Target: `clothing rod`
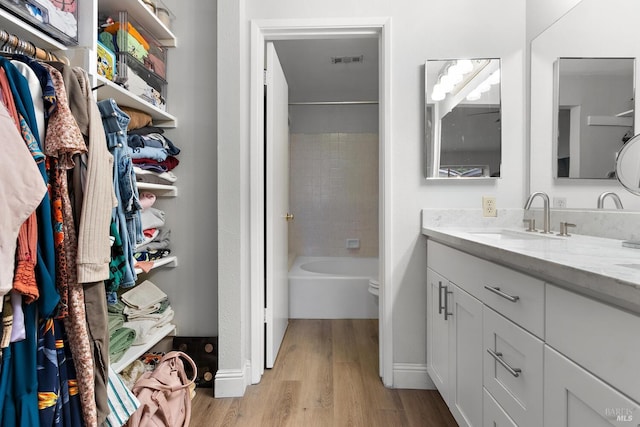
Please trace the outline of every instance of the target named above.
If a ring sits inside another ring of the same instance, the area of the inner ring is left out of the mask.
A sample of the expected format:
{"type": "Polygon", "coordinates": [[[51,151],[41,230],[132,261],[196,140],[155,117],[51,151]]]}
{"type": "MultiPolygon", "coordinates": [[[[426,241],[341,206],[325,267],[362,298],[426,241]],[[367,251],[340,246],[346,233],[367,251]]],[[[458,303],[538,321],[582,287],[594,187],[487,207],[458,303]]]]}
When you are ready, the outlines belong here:
{"type": "Polygon", "coordinates": [[[40,60],[51,61],[60,61],[60,59],[54,54],[38,47],[32,42],[23,40],[16,36],[7,32],[6,30],[0,29],[0,49],[4,50],[6,48],[12,49],[14,53],[24,54],[40,60]]]}
{"type": "Polygon", "coordinates": [[[361,105],[378,104],[378,101],[318,101],[314,102],[290,102],[289,105],[361,105]]]}

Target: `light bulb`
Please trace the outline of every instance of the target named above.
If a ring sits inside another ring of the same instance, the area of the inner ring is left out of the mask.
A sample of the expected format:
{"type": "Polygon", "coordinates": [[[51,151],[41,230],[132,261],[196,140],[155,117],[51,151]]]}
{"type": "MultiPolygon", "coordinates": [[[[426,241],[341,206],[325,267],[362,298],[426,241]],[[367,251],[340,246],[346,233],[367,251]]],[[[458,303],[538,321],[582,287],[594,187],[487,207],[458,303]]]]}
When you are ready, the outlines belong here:
{"type": "Polygon", "coordinates": [[[479,91],[475,90],[474,90],[467,95],[466,99],[469,101],[476,101],[480,99],[481,98],[481,94],[479,91]]]}
{"type": "Polygon", "coordinates": [[[433,93],[432,91],[431,97],[433,101],[440,101],[444,99],[446,95],[444,92],[440,91],[436,91],[434,87],[433,93]]]}
{"type": "Polygon", "coordinates": [[[464,74],[468,73],[473,70],[473,65],[471,61],[472,60],[465,59],[461,60],[458,60],[456,64],[457,68],[458,69],[460,73],[464,74]]]}
{"type": "Polygon", "coordinates": [[[498,69],[491,74],[487,80],[488,83],[492,85],[494,85],[500,83],[500,70],[498,69]]]}
{"type": "Polygon", "coordinates": [[[456,72],[449,69],[447,73],[447,77],[449,77],[454,85],[457,84],[462,81],[463,77],[462,74],[456,72]]]}
{"type": "Polygon", "coordinates": [[[481,93],[483,93],[489,91],[491,87],[489,83],[486,81],[484,81],[478,86],[476,90],[477,90],[481,93]]]}

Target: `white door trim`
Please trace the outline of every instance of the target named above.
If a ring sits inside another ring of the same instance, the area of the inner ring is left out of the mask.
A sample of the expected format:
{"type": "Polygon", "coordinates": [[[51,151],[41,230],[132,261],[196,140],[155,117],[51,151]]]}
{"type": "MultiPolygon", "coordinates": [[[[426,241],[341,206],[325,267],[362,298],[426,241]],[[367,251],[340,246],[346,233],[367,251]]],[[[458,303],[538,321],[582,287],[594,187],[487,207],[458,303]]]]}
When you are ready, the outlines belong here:
{"type": "Polygon", "coordinates": [[[392,177],[391,168],[391,18],[337,18],[324,19],[251,20],[250,74],[250,232],[250,280],[251,340],[250,344],[251,370],[251,383],[258,383],[264,371],[264,266],[264,165],[263,134],[264,130],[263,75],[266,41],[300,39],[360,37],[377,37],[379,41],[379,197],[379,274],[381,290],[380,295],[380,373],[385,386],[393,387],[392,290],[391,225],[392,221],[391,184],[392,177]]]}

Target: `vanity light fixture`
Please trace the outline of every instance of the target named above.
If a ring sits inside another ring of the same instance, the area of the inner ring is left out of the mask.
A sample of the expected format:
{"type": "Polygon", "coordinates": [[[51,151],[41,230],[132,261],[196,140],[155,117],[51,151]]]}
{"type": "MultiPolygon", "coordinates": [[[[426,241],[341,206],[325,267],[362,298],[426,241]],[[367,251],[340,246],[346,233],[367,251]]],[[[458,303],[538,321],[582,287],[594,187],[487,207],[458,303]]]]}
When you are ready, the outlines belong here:
{"type": "MultiPolygon", "coordinates": [[[[478,63],[475,66],[473,61],[468,59],[449,61],[442,69],[442,71],[438,78],[437,83],[433,86],[431,97],[433,101],[440,101],[444,100],[447,94],[453,92],[460,83],[464,86],[469,83],[478,72],[488,64],[488,61],[475,61],[478,63]]],[[[489,90],[491,85],[500,81],[499,69],[491,75],[486,81],[482,83],[483,86],[479,92],[470,94],[467,98],[469,100],[478,100],[480,94],[489,90]]],[[[461,89],[457,87],[457,92],[461,89]]]]}
{"type": "Polygon", "coordinates": [[[498,69],[491,74],[485,81],[478,85],[478,87],[469,93],[466,98],[469,101],[477,101],[482,97],[482,93],[484,93],[490,90],[492,86],[500,83],[500,70],[498,69]]]}

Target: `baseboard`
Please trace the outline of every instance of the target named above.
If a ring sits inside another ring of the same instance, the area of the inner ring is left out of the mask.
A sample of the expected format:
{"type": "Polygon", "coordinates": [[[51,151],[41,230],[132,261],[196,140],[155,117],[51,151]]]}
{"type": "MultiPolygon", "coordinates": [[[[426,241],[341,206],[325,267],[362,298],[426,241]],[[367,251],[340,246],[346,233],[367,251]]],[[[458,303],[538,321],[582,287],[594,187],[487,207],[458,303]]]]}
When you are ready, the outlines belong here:
{"type": "Polygon", "coordinates": [[[428,374],[426,365],[420,364],[415,364],[395,363],[393,366],[393,387],[399,389],[425,389],[429,390],[436,389],[435,385],[428,374]]]}
{"type": "Polygon", "coordinates": [[[240,369],[219,369],[215,376],[215,383],[214,388],[215,398],[238,397],[242,397],[244,394],[247,386],[251,383],[250,368],[250,364],[247,360],[245,364],[244,370],[240,369]]]}

